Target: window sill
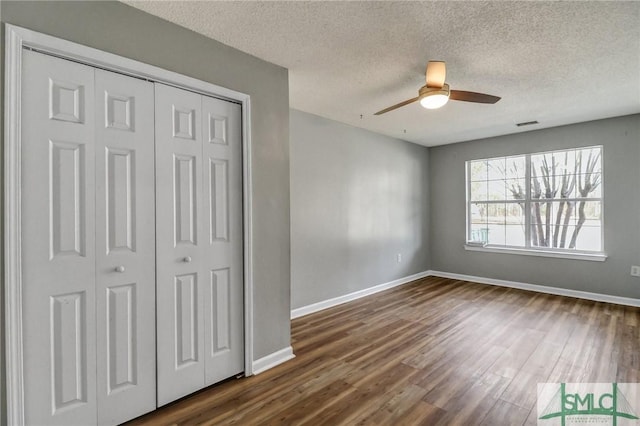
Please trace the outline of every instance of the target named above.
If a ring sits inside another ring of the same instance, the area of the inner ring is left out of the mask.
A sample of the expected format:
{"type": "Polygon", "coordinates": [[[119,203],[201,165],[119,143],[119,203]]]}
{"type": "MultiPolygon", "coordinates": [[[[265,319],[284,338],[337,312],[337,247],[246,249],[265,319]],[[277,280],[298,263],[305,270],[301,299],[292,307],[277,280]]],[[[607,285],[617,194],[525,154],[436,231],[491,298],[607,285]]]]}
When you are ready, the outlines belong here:
{"type": "Polygon", "coordinates": [[[573,253],[553,251],[541,250],[522,249],[514,248],[482,246],[465,244],[465,250],[474,251],[495,253],[510,254],[533,256],[557,258],[603,262],[607,259],[607,255],[603,253],[573,253]]]}

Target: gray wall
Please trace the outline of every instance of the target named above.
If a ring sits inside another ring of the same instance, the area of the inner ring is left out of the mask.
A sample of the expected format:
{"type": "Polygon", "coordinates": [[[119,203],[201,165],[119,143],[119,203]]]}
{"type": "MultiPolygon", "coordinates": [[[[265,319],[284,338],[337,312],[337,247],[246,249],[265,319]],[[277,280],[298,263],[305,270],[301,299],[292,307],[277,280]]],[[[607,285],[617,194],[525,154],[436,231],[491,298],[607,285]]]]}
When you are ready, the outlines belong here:
{"type": "Polygon", "coordinates": [[[264,61],[118,2],[2,2],[2,22],[13,24],[120,55],[232,89],[249,94],[252,102],[253,235],[254,273],[254,359],[260,358],[290,345],[290,302],[289,133],[288,70],[264,61]]]}
{"type": "MultiPolygon", "coordinates": [[[[4,275],[4,246],[3,242],[4,226],[0,225],[0,255],[0,425],[4,425],[6,421],[5,372],[6,367],[5,362],[4,320],[4,283],[3,279],[4,275]]],[[[4,106],[4,92],[3,88],[4,76],[4,26],[0,25],[0,78],[3,78],[0,82],[0,103],[2,106],[0,116],[0,142],[3,138],[4,106]]],[[[4,174],[4,152],[0,143],[0,182],[2,182],[4,174]]],[[[4,210],[4,197],[0,197],[0,219],[4,210]]],[[[3,22],[3,2],[0,0],[0,23],[3,22]]]]}
{"type": "Polygon", "coordinates": [[[373,133],[292,109],[290,118],[291,132],[291,189],[292,307],[297,308],[390,281],[429,269],[428,150],[424,147],[373,133]],[[398,263],[395,256],[402,253],[402,262],[398,263]]]}
{"type": "Polygon", "coordinates": [[[640,265],[640,222],[638,216],[640,209],[640,115],[628,116],[469,142],[437,147],[430,150],[431,226],[432,270],[449,272],[635,298],[640,298],[640,278],[630,276],[630,265],[640,265]],[[603,159],[604,179],[604,246],[609,258],[604,262],[597,262],[469,251],[464,251],[465,231],[465,160],[594,145],[604,145],[603,159]]]}

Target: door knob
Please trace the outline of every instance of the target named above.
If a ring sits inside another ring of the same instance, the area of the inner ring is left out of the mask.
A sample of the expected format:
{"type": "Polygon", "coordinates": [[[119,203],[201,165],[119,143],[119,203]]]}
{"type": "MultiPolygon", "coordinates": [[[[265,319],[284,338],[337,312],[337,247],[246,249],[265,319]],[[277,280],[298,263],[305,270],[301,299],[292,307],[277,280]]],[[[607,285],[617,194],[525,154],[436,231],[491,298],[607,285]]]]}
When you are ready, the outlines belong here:
{"type": "Polygon", "coordinates": [[[125,271],[125,267],[121,265],[115,268],[115,271],[119,273],[123,273],[125,271]]]}
{"type": "Polygon", "coordinates": [[[190,263],[192,260],[193,259],[189,256],[187,256],[183,258],[183,261],[186,263],[190,263]]]}

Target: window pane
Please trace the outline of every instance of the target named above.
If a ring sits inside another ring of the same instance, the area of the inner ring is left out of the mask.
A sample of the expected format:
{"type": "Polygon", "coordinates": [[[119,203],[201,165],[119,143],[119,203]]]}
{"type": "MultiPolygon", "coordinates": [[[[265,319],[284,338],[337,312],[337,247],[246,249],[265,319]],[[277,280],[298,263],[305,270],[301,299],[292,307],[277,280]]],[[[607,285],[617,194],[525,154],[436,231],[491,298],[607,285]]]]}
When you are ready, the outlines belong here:
{"type": "Polygon", "coordinates": [[[488,243],[488,239],[487,216],[486,217],[487,205],[483,203],[474,203],[470,205],[471,227],[470,232],[467,238],[471,241],[488,243]]]}
{"type": "Polygon", "coordinates": [[[473,224],[471,230],[470,241],[488,243],[488,233],[489,229],[486,224],[473,224]]]}
{"type": "Polygon", "coordinates": [[[500,245],[505,246],[505,230],[506,226],[503,224],[489,224],[488,229],[488,244],[496,245],[500,245]]]}
{"type": "Polygon", "coordinates": [[[491,224],[505,224],[506,217],[505,216],[505,205],[500,203],[498,204],[495,203],[487,205],[487,209],[488,223],[491,224]]]}
{"type": "Polygon", "coordinates": [[[538,247],[561,248],[568,248],[568,243],[567,236],[571,236],[571,230],[575,223],[575,209],[573,203],[565,202],[558,202],[532,203],[532,217],[531,244],[538,247]]]}
{"type": "Polygon", "coordinates": [[[487,195],[487,184],[486,180],[481,182],[470,182],[471,201],[486,201],[488,196],[487,195]]]}
{"type": "Polygon", "coordinates": [[[470,181],[485,181],[487,178],[487,162],[484,160],[480,160],[476,161],[470,161],[470,181]]]}
{"type": "Polygon", "coordinates": [[[548,176],[552,174],[553,166],[553,154],[549,153],[545,153],[543,154],[539,154],[531,155],[531,166],[532,178],[537,177],[548,176]]]}
{"type": "Polygon", "coordinates": [[[556,177],[558,184],[558,190],[555,198],[573,198],[577,197],[576,192],[577,183],[575,174],[567,172],[566,174],[560,175],[556,177]]]}
{"type": "Polygon", "coordinates": [[[506,199],[505,186],[505,180],[494,180],[492,181],[488,181],[488,190],[487,199],[490,200],[497,201],[506,199]]]}
{"type": "Polygon", "coordinates": [[[563,178],[561,170],[562,168],[560,158],[556,153],[544,153],[546,154],[531,155],[532,198],[537,199],[537,198],[546,199],[560,198],[562,191],[563,183],[568,184],[567,180],[563,178]]]}
{"type": "Polygon", "coordinates": [[[544,198],[544,186],[543,179],[532,174],[532,179],[531,177],[530,183],[531,199],[539,199],[544,198]]]}
{"type": "Polygon", "coordinates": [[[505,235],[505,244],[509,246],[521,247],[525,247],[525,234],[524,225],[522,226],[506,225],[505,230],[506,230],[505,235]]]}
{"type": "Polygon", "coordinates": [[[592,148],[588,148],[580,149],[576,150],[576,162],[577,168],[576,172],[581,174],[590,173],[600,173],[602,168],[601,161],[601,147],[594,147],[592,148]]]}
{"type": "Polygon", "coordinates": [[[569,150],[567,151],[561,151],[553,153],[553,157],[556,165],[556,169],[555,174],[560,176],[565,175],[572,175],[576,173],[575,166],[575,150],[569,150]]]}
{"type": "Polygon", "coordinates": [[[546,223],[547,213],[548,210],[551,211],[551,203],[543,202],[532,202],[531,205],[531,224],[542,224],[546,223]]]}
{"type": "Polygon", "coordinates": [[[577,237],[575,249],[579,250],[600,251],[602,250],[602,244],[601,237],[602,239],[601,228],[598,226],[583,226],[580,231],[577,237]]]}
{"type": "Polygon", "coordinates": [[[498,158],[494,159],[487,160],[488,168],[488,180],[497,180],[505,178],[506,170],[506,158],[498,158]]]}
{"type": "Polygon", "coordinates": [[[524,200],[526,197],[526,182],[524,178],[511,178],[506,181],[506,190],[507,188],[506,195],[508,200],[524,200]]]}
{"type": "Polygon", "coordinates": [[[577,197],[602,198],[601,185],[601,173],[593,173],[591,174],[580,174],[576,176],[577,181],[576,187],[577,197]]]}
{"type": "Polygon", "coordinates": [[[506,214],[505,223],[512,225],[524,225],[524,203],[509,203],[505,205],[506,210],[506,214]]]}
{"type": "Polygon", "coordinates": [[[584,226],[600,226],[600,222],[602,217],[601,206],[601,201],[590,201],[586,202],[578,202],[578,215],[580,220],[581,211],[581,207],[584,203],[584,210],[583,208],[584,218],[584,226]]]}
{"type": "Polygon", "coordinates": [[[507,203],[506,207],[505,245],[523,247],[525,246],[525,228],[524,207],[524,203],[507,203]]]}
{"type": "Polygon", "coordinates": [[[472,224],[482,224],[486,225],[487,221],[487,204],[483,203],[472,203],[470,207],[471,221],[472,224]]]}
{"type": "Polygon", "coordinates": [[[517,157],[510,157],[506,158],[506,168],[505,179],[521,179],[525,178],[526,171],[525,164],[525,156],[519,156],[517,157]]]}

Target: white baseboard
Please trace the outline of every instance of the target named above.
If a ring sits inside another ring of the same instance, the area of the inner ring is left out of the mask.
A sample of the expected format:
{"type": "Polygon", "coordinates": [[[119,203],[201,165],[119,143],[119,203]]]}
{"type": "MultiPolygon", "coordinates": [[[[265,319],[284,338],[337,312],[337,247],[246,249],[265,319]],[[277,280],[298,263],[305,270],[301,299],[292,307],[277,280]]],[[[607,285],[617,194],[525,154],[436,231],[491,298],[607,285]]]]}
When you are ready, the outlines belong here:
{"type": "Polygon", "coordinates": [[[259,374],[291,359],[295,358],[292,346],[287,347],[282,349],[259,359],[253,361],[252,365],[252,369],[253,375],[259,374]]]}
{"type": "Polygon", "coordinates": [[[294,309],[291,312],[291,319],[293,319],[316,312],[354,300],[382,291],[426,277],[430,275],[432,271],[425,271],[401,278],[385,283],[344,295],[309,305],[294,309]]]}
{"type": "Polygon", "coordinates": [[[461,274],[437,271],[428,271],[429,275],[439,277],[473,282],[532,291],[549,294],[565,296],[589,300],[629,306],[640,307],[640,299],[609,295],[597,293],[546,286],[505,280],[466,275],[461,274]]]}

